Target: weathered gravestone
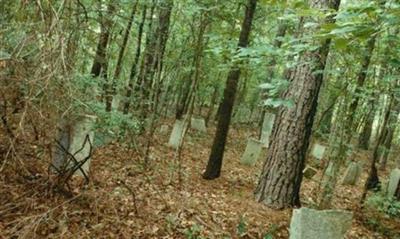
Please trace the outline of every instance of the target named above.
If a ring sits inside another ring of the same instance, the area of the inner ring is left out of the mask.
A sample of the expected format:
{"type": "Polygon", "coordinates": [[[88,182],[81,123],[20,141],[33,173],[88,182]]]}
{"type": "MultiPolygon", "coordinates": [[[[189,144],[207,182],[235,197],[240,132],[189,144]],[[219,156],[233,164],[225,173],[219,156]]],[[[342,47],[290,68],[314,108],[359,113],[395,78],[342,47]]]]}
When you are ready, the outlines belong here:
{"type": "Polygon", "coordinates": [[[250,114],[251,116],[251,110],[249,108],[245,107],[239,107],[239,108],[236,114],[236,119],[235,121],[239,123],[247,123],[251,121],[250,114]]]}
{"type": "Polygon", "coordinates": [[[191,124],[190,126],[191,128],[201,132],[205,133],[207,132],[206,123],[205,125],[205,120],[202,118],[192,118],[191,120],[191,124]]]}
{"type": "Polygon", "coordinates": [[[275,119],[275,114],[270,113],[266,113],[264,117],[263,122],[261,136],[261,142],[263,142],[264,146],[267,147],[268,147],[269,141],[270,136],[272,132],[273,126],[275,119]]]}
{"type": "Polygon", "coordinates": [[[314,168],[310,166],[307,166],[303,171],[303,176],[306,178],[310,179],[317,173],[317,169],[314,168]]]}
{"type": "Polygon", "coordinates": [[[391,175],[390,173],[389,181],[388,185],[387,194],[389,197],[394,197],[396,196],[396,192],[399,186],[400,182],[400,169],[396,168],[397,169],[392,170],[391,175]]]}
{"type": "Polygon", "coordinates": [[[290,239],[343,239],[346,232],[351,226],[352,222],[352,213],[347,211],[341,210],[317,210],[306,208],[300,208],[293,211],[290,227],[290,239]]]}
{"type": "Polygon", "coordinates": [[[241,158],[241,160],[240,162],[245,165],[253,165],[257,162],[257,158],[258,159],[262,149],[263,143],[257,140],[253,139],[249,139],[244,153],[241,158]]]}
{"type": "Polygon", "coordinates": [[[167,125],[162,125],[160,128],[159,132],[162,134],[166,134],[168,132],[169,128],[169,126],[167,125]]]}
{"type": "Polygon", "coordinates": [[[176,120],[174,124],[173,128],[169,141],[168,145],[173,148],[176,149],[177,149],[180,143],[184,131],[187,126],[187,125],[184,120],[176,120]]]}
{"type": "Polygon", "coordinates": [[[360,176],[362,169],[362,165],[361,167],[360,163],[355,162],[351,162],[348,166],[345,172],[342,182],[343,185],[355,185],[357,182],[360,176]]]}
{"type": "Polygon", "coordinates": [[[317,159],[321,160],[323,158],[326,148],[326,147],[317,143],[315,144],[314,145],[312,151],[312,156],[316,158],[317,159]]]}
{"type": "Polygon", "coordinates": [[[96,118],[95,116],[85,115],[86,116],[79,117],[72,125],[67,123],[67,121],[62,122],[58,138],[58,144],[55,149],[53,161],[53,166],[58,170],[62,170],[73,167],[76,167],[77,170],[75,171],[77,175],[83,176],[83,171],[87,176],[89,172],[90,159],[93,148],[94,133],[93,128],[96,118]],[[78,164],[81,167],[77,167],[78,164]],[[74,157],[68,156],[70,155],[74,157]]]}

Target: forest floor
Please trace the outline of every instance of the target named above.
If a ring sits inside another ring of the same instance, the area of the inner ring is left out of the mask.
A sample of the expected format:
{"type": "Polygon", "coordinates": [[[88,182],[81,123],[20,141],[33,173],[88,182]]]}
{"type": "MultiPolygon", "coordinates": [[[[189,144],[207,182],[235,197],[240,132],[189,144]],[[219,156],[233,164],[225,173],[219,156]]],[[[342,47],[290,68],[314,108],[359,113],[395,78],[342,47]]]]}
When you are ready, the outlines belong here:
{"type": "MultiPolygon", "coordinates": [[[[169,134],[157,131],[152,144],[150,161],[145,169],[140,153],[119,143],[115,143],[96,149],[91,162],[91,182],[84,187],[79,179],[74,180],[72,194],[68,195],[52,190],[51,181],[47,175],[47,166],[50,160],[43,151],[34,144],[25,143],[26,152],[24,164],[32,176],[27,177],[19,168],[6,167],[0,175],[0,238],[287,238],[291,214],[291,210],[274,210],[254,201],[253,192],[261,169],[264,156],[253,167],[240,165],[240,157],[245,148],[248,137],[255,136],[256,132],[244,127],[232,127],[226,149],[221,177],[211,181],[202,180],[201,174],[206,166],[215,128],[211,127],[206,135],[190,130],[186,138],[181,160],[177,160],[175,151],[167,146],[169,134]]],[[[353,226],[345,238],[392,238],[396,231],[400,233],[400,219],[391,219],[371,209],[360,209],[358,203],[361,196],[361,189],[366,177],[368,154],[364,152],[357,155],[357,160],[365,161],[363,174],[356,186],[344,186],[339,184],[333,203],[335,208],[350,210],[354,212],[353,226]]],[[[302,205],[310,207],[314,206],[317,200],[318,179],[322,173],[320,169],[314,180],[304,179],[301,191],[302,205]]],[[[145,138],[137,138],[137,147],[141,149],[146,142],[145,138]]],[[[167,121],[168,127],[171,131],[172,121],[167,121]]],[[[382,178],[387,177],[388,172],[383,172],[382,178]]]]}

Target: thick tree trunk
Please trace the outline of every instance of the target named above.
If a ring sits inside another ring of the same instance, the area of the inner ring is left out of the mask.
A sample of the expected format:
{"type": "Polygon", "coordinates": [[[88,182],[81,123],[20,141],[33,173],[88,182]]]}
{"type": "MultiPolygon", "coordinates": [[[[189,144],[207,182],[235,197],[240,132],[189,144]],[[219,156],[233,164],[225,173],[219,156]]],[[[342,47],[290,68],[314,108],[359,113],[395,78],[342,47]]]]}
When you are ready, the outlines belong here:
{"type": "MultiPolygon", "coordinates": [[[[219,177],[221,169],[225,145],[231,119],[233,105],[240,75],[240,67],[236,64],[231,69],[229,73],[224,91],[224,97],[220,106],[220,114],[218,118],[217,130],[215,135],[211,152],[207,166],[203,176],[204,179],[214,179],[219,177]]],[[[239,39],[238,48],[244,48],[248,46],[251,28],[256,6],[257,0],[248,0],[246,7],[244,20],[243,21],[239,39]]]]}
{"type": "Polygon", "coordinates": [[[126,114],[129,112],[130,103],[133,89],[136,75],[137,73],[137,67],[139,63],[143,33],[143,30],[146,18],[147,6],[148,5],[145,5],[142,12],[142,16],[138,29],[138,35],[136,49],[135,57],[131,68],[129,80],[127,89],[126,90],[126,95],[125,102],[123,108],[123,113],[126,114]]]}
{"type": "Polygon", "coordinates": [[[128,23],[126,27],[121,47],[119,53],[115,70],[113,79],[112,80],[111,84],[108,85],[106,89],[106,94],[105,98],[106,104],[106,111],[111,111],[113,98],[116,92],[116,80],[117,82],[121,72],[123,62],[123,58],[128,41],[131,30],[132,25],[136,11],[138,3],[138,0],[134,3],[132,10],[128,23]]]}
{"type": "MultiPolygon", "coordinates": [[[[304,167],[306,153],[308,148],[317,105],[319,91],[322,83],[325,66],[330,44],[330,39],[326,39],[317,50],[303,53],[299,60],[299,64],[291,71],[288,79],[291,83],[288,89],[283,95],[284,98],[293,102],[293,107],[283,107],[279,109],[275,122],[272,134],[268,152],[258,184],[255,193],[256,200],[265,204],[273,208],[286,208],[300,205],[299,193],[302,179],[302,171],[304,167]]],[[[319,9],[329,9],[338,10],[340,0],[329,1],[312,0],[310,3],[311,7],[319,9]]],[[[324,21],[330,22],[334,22],[334,17],[332,15],[324,21]]],[[[312,36],[318,29],[310,30],[306,34],[312,36]]]]}

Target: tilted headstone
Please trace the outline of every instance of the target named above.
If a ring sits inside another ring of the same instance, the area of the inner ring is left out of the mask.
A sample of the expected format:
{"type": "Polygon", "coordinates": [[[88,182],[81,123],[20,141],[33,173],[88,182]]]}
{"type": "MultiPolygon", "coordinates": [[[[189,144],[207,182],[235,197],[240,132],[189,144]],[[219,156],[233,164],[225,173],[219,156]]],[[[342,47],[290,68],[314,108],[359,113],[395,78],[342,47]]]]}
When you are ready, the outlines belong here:
{"type": "Polygon", "coordinates": [[[293,209],[293,213],[290,226],[290,239],[343,239],[346,232],[351,227],[353,214],[351,212],[342,210],[316,210],[307,208],[293,209]]]}
{"type": "Polygon", "coordinates": [[[306,178],[310,179],[317,173],[317,169],[314,168],[310,166],[307,166],[303,171],[303,176],[306,178]]]}
{"type": "Polygon", "coordinates": [[[351,162],[348,166],[345,172],[342,182],[343,185],[355,185],[357,182],[361,174],[362,168],[361,164],[356,162],[351,162]]]}
{"type": "Polygon", "coordinates": [[[317,159],[321,160],[323,158],[326,148],[326,147],[317,143],[315,144],[314,145],[312,151],[312,156],[316,158],[317,159]]]}
{"type": "Polygon", "coordinates": [[[176,120],[173,127],[171,135],[169,141],[168,145],[173,148],[175,149],[178,148],[179,145],[185,129],[187,125],[184,120],[176,120]]]}
{"type": "Polygon", "coordinates": [[[160,133],[162,134],[166,134],[169,130],[169,126],[167,125],[162,125],[160,128],[160,133]]]}
{"type": "Polygon", "coordinates": [[[245,165],[254,165],[257,161],[261,152],[263,144],[263,143],[257,140],[253,139],[249,139],[244,153],[241,158],[241,160],[240,162],[245,165]]]}
{"type": "Polygon", "coordinates": [[[268,147],[270,136],[272,132],[273,126],[275,119],[275,114],[270,113],[266,113],[263,120],[263,123],[261,136],[261,140],[264,144],[265,147],[268,147]]]}
{"type": "Polygon", "coordinates": [[[207,132],[206,124],[204,118],[192,118],[191,120],[191,124],[190,126],[191,128],[199,131],[205,133],[207,132]]]}
{"type": "Polygon", "coordinates": [[[400,182],[400,169],[398,168],[397,168],[393,170],[392,171],[390,174],[389,181],[388,185],[387,194],[389,197],[393,197],[396,195],[396,191],[399,186],[400,182]]]}
{"type": "MultiPolygon", "coordinates": [[[[70,151],[78,162],[82,162],[85,161],[81,168],[85,173],[87,176],[89,172],[90,160],[90,155],[92,149],[93,151],[92,145],[93,147],[94,133],[93,128],[96,118],[97,117],[91,116],[84,116],[76,122],[73,128],[73,135],[70,147],[70,151]]],[[[76,170],[77,175],[83,176],[81,170],[76,170]]]]}
{"type": "Polygon", "coordinates": [[[55,172],[63,167],[67,160],[68,153],[72,136],[71,135],[72,132],[71,127],[73,127],[69,125],[67,120],[63,119],[62,119],[60,124],[58,126],[57,131],[58,129],[56,143],[53,148],[52,163],[53,168],[51,168],[53,172],[55,172]]]}
{"type": "Polygon", "coordinates": [[[238,123],[246,123],[251,121],[250,117],[251,113],[251,110],[249,108],[245,107],[240,107],[238,110],[238,111],[235,118],[238,123]]]}
{"type": "Polygon", "coordinates": [[[60,145],[57,145],[54,155],[53,162],[53,166],[59,170],[62,168],[70,168],[76,166],[76,164],[80,164],[80,167],[74,172],[78,175],[83,176],[82,170],[87,176],[89,172],[90,158],[93,148],[94,133],[93,128],[96,118],[95,116],[86,115],[79,118],[71,124],[68,124],[66,121],[62,123],[58,140],[60,145]],[[69,157],[68,153],[73,156],[73,158],[69,157]],[[73,162],[75,158],[76,162],[73,162]]]}

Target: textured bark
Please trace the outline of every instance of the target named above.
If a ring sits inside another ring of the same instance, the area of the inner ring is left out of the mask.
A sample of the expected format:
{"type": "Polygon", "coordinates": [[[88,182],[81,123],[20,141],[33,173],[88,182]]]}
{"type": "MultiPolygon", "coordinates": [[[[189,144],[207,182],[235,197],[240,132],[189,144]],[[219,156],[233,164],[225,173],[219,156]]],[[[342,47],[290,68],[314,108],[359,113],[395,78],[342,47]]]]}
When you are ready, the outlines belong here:
{"type": "Polygon", "coordinates": [[[173,0],[167,0],[160,3],[159,10],[157,26],[153,32],[151,29],[146,46],[143,61],[143,66],[140,73],[141,91],[142,95],[141,100],[143,114],[146,114],[150,101],[149,103],[151,89],[153,85],[154,76],[157,70],[161,72],[163,58],[167,41],[170,22],[170,18],[173,5],[173,0]]]}
{"type": "MultiPolygon", "coordinates": [[[[374,148],[371,160],[370,168],[367,179],[365,183],[363,193],[361,199],[361,203],[363,203],[366,197],[368,190],[379,188],[380,180],[379,182],[378,171],[376,165],[379,159],[380,151],[386,137],[389,136],[390,130],[396,127],[397,120],[398,114],[400,110],[400,103],[399,99],[394,90],[391,96],[389,105],[387,110],[385,113],[383,121],[383,129],[380,134],[374,148]]],[[[400,81],[395,84],[394,89],[399,89],[400,81]]]]}
{"type": "MultiPolygon", "coordinates": [[[[229,72],[224,91],[224,96],[220,106],[220,113],[218,117],[218,121],[217,128],[206,170],[203,175],[203,179],[214,179],[219,177],[221,169],[226,140],[228,134],[230,121],[231,121],[232,111],[240,75],[240,68],[236,63],[229,72]]],[[[251,28],[256,6],[257,0],[248,0],[245,11],[245,16],[243,21],[239,39],[238,48],[244,48],[248,46],[251,28]]]]}
{"type": "MultiPolygon", "coordinates": [[[[290,71],[288,79],[291,83],[288,89],[281,97],[293,101],[293,107],[283,107],[278,110],[272,134],[268,152],[258,184],[255,193],[256,200],[265,204],[273,208],[286,208],[300,205],[299,193],[302,179],[302,171],[304,167],[306,152],[309,145],[310,137],[316,111],[319,91],[322,83],[326,60],[329,51],[330,39],[326,39],[316,51],[307,51],[301,55],[298,65],[290,71]]],[[[319,9],[338,9],[340,1],[336,0],[312,0],[310,3],[311,7],[319,9]]],[[[312,36],[318,29],[311,29],[303,34],[312,36]]],[[[330,22],[335,22],[331,14],[325,21],[330,22]]]]}
{"type": "Polygon", "coordinates": [[[375,116],[375,106],[374,102],[371,102],[371,107],[366,117],[366,120],[359,138],[358,143],[358,147],[362,149],[367,150],[369,149],[370,140],[372,132],[373,121],[375,116]]]}
{"type": "Polygon", "coordinates": [[[142,41],[144,24],[145,24],[147,8],[147,5],[145,5],[142,12],[142,17],[138,27],[138,35],[136,49],[134,60],[131,68],[129,80],[127,89],[126,90],[126,97],[125,102],[123,108],[123,113],[126,114],[129,112],[130,103],[135,79],[137,72],[137,67],[139,62],[141,50],[142,41]]]}
{"type": "Polygon", "coordinates": [[[109,6],[108,4],[108,16],[104,17],[105,16],[100,15],[101,21],[101,30],[98,43],[94,60],[91,70],[91,75],[94,77],[98,77],[102,74],[104,76],[106,76],[107,72],[107,59],[106,55],[107,47],[110,35],[110,30],[112,23],[108,17],[112,15],[113,7],[111,3],[109,6]]]}
{"type": "Polygon", "coordinates": [[[118,79],[120,75],[122,67],[124,54],[126,49],[130,34],[132,25],[136,11],[138,3],[138,0],[134,3],[134,4],[130,15],[128,23],[126,27],[121,47],[119,53],[115,70],[113,78],[111,84],[108,84],[106,90],[106,98],[105,96],[106,104],[106,111],[111,111],[113,98],[116,92],[116,82],[118,79]]]}

